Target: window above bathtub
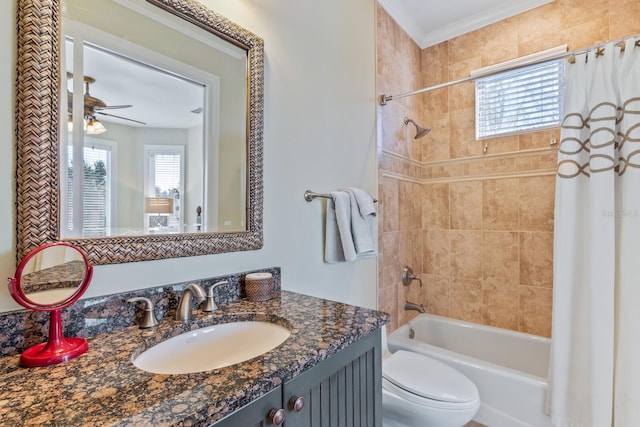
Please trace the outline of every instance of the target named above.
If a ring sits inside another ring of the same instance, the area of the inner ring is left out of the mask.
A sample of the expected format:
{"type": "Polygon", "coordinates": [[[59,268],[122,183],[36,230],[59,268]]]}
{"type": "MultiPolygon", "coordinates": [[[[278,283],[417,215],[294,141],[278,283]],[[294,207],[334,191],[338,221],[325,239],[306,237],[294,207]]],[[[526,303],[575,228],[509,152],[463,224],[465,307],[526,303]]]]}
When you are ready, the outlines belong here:
{"type": "Polygon", "coordinates": [[[543,60],[566,51],[566,46],[562,46],[474,71],[470,74],[479,76],[490,73],[487,77],[478,77],[475,81],[475,108],[476,140],[525,132],[545,129],[560,126],[563,114],[563,97],[564,59],[543,60]],[[527,67],[526,63],[535,63],[527,67]],[[498,72],[503,68],[505,72],[498,72]]]}

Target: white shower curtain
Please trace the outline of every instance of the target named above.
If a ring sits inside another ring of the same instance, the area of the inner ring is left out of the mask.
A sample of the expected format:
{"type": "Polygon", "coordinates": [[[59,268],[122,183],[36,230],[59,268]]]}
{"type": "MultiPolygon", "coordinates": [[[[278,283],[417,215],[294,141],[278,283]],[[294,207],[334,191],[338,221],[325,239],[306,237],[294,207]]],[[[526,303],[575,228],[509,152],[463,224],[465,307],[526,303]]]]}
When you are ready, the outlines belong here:
{"type": "Polygon", "coordinates": [[[550,370],[549,408],[554,426],[589,427],[627,427],[640,425],[640,49],[634,40],[627,40],[624,50],[612,44],[577,57],[574,64],[567,64],[565,83],[565,116],[562,127],[556,185],[552,348],[550,370]]]}

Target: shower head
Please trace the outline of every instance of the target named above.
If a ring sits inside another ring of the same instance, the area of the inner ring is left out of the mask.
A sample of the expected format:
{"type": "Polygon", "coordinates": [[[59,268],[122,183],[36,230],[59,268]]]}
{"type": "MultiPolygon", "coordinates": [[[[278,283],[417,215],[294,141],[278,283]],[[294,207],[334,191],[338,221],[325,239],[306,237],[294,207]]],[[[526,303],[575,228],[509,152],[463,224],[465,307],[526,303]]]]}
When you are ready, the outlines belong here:
{"type": "Polygon", "coordinates": [[[431,130],[431,128],[424,128],[420,126],[411,119],[410,119],[406,117],[404,119],[404,124],[408,126],[408,123],[412,123],[416,128],[416,135],[415,135],[414,139],[418,139],[428,134],[431,130]]]}

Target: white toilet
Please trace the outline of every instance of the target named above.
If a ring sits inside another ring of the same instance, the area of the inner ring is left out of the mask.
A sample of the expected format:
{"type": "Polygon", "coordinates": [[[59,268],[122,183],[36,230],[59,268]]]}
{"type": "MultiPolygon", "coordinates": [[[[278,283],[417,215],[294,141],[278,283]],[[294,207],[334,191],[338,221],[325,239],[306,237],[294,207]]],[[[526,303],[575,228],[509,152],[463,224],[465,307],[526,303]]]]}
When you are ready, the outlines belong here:
{"type": "Polygon", "coordinates": [[[382,384],[383,388],[383,427],[461,427],[473,419],[480,406],[479,392],[474,383],[457,370],[439,361],[421,354],[400,350],[392,354],[388,351],[385,332],[383,332],[382,384]]]}

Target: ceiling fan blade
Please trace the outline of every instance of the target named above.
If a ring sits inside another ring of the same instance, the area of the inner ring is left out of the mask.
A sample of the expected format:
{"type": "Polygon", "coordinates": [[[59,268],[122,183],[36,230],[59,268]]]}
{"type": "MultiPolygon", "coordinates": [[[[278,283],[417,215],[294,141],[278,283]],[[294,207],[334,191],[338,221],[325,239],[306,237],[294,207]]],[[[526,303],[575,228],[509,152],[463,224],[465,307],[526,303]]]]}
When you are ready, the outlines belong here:
{"type": "Polygon", "coordinates": [[[134,106],[132,105],[108,105],[106,106],[101,106],[103,107],[96,106],[95,109],[98,110],[111,109],[115,109],[130,108],[134,106]]]}
{"type": "Polygon", "coordinates": [[[106,113],[100,111],[96,111],[97,114],[99,114],[103,115],[117,118],[134,122],[144,125],[147,123],[133,119],[128,118],[112,114],[106,113]]]}

